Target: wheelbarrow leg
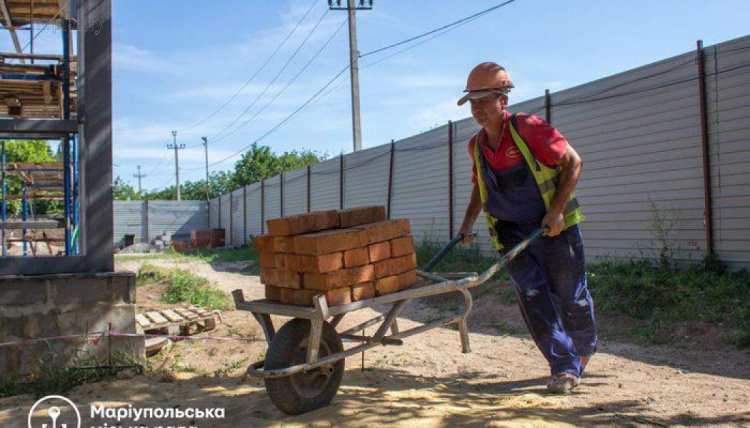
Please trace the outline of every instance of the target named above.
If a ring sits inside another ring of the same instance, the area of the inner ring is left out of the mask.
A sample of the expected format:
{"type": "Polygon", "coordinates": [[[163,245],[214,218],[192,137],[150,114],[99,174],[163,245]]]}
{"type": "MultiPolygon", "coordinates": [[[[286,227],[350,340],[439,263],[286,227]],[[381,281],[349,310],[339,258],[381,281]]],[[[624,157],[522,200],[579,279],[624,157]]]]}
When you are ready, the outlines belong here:
{"type": "Polygon", "coordinates": [[[270,315],[266,314],[255,313],[253,312],[252,314],[260,325],[265,335],[267,343],[270,345],[271,341],[275,334],[275,329],[272,321],[270,315]]]}
{"type": "Polygon", "coordinates": [[[466,320],[464,319],[458,322],[459,326],[460,337],[462,349],[462,353],[471,353],[470,343],[469,342],[469,335],[466,320]]]}
{"type": "Polygon", "coordinates": [[[394,319],[393,323],[392,323],[390,328],[391,332],[391,334],[398,334],[400,331],[397,319],[394,319]]]}

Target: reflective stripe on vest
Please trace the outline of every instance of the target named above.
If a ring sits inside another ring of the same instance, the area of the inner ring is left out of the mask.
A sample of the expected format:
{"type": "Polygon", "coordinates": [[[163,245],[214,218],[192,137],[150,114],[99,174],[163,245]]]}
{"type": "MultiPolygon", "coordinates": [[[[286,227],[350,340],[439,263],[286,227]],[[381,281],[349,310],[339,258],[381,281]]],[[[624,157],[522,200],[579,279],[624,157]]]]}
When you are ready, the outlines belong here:
{"type": "MultiPolygon", "coordinates": [[[[512,115],[510,120],[509,127],[514,142],[522,154],[527,165],[535,179],[544,203],[545,210],[548,210],[553,200],[560,173],[561,168],[549,168],[536,160],[517,130],[516,115],[512,115]]],[[[477,132],[472,139],[474,146],[474,161],[477,172],[477,180],[480,192],[480,196],[490,235],[494,246],[499,250],[503,248],[498,239],[495,227],[497,220],[489,212],[486,206],[487,200],[487,191],[484,182],[480,156],[483,156],[481,151],[477,132]]],[[[581,215],[579,204],[574,194],[572,194],[564,210],[564,230],[585,220],[585,216],[581,215]]]]}

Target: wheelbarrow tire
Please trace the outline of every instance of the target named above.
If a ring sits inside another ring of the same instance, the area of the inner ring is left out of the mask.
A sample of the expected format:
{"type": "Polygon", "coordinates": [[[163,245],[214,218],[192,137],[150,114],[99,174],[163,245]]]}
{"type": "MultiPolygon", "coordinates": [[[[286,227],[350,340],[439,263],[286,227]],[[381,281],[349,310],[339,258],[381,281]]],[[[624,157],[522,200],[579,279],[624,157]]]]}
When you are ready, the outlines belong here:
{"type": "MultiPolygon", "coordinates": [[[[326,367],[303,373],[277,378],[268,378],[264,380],[267,392],[274,405],[286,414],[295,415],[302,414],[329,405],[337,393],[342,380],[346,362],[342,359],[326,367]]],[[[268,370],[285,368],[295,365],[302,364],[306,361],[307,345],[311,325],[309,320],[299,319],[293,319],[285,324],[274,336],[268,350],[264,368],[268,370]]],[[[322,330],[318,359],[337,352],[343,351],[343,345],[340,337],[334,328],[329,323],[325,322],[322,330]]]]}

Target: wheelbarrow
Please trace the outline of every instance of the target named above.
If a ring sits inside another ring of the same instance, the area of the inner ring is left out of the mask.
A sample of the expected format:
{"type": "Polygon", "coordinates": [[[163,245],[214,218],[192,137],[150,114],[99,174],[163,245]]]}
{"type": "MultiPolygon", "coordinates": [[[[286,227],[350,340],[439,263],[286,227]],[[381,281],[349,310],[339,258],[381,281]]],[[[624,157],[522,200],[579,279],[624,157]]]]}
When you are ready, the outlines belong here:
{"type": "Polygon", "coordinates": [[[232,292],[237,310],[250,311],[262,328],[268,345],[265,359],[252,364],[246,371],[249,376],[263,379],[267,393],[275,406],[285,413],[292,415],[305,413],[328,405],[338,392],[345,369],[345,358],[379,346],[401,346],[405,338],[450,324],[458,324],[462,353],[471,353],[467,323],[467,318],[472,309],[472,296],[468,290],[486,282],[509,262],[545,232],[540,228],[502,256],[498,261],[483,273],[441,274],[429,273],[434,266],[463,239],[462,235],[457,236],[441,249],[423,269],[417,271],[418,275],[434,283],[344,305],[329,307],[323,295],[314,297],[314,307],[303,307],[273,302],[264,299],[248,302],[240,289],[232,292]],[[464,301],[463,312],[447,319],[429,323],[403,331],[399,329],[397,318],[406,305],[413,300],[451,292],[461,293],[464,301]],[[384,306],[391,305],[385,313],[343,331],[337,331],[338,326],[346,314],[362,309],[384,306]],[[276,331],[271,319],[271,315],[293,318],[276,331]],[[365,329],[374,325],[379,325],[373,336],[357,335],[365,329]],[[343,341],[359,343],[347,349],[343,345],[343,341]]]}

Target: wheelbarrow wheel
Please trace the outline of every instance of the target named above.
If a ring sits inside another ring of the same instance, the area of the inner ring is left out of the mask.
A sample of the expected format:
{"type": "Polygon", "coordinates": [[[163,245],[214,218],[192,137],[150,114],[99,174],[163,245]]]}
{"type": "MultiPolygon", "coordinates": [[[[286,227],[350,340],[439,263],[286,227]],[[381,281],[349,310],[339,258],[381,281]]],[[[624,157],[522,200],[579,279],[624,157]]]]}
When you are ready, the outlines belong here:
{"type": "MultiPolygon", "coordinates": [[[[297,415],[328,406],[335,396],[341,383],[346,362],[342,359],[334,363],[306,372],[278,378],[268,378],[264,380],[267,392],[273,404],[286,414],[297,415]]],[[[268,350],[264,368],[268,370],[284,368],[306,363],[308,342],[310,334],[310,321],[302,319],[293,319],[285,324],[274,336],[268,350]]],[[[343,350],[343,345],[337,332],[329,323],[325,322],[322,330],[318,358],[322,358],[343,350]]]]}

